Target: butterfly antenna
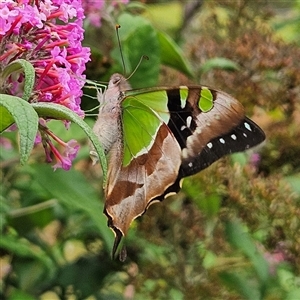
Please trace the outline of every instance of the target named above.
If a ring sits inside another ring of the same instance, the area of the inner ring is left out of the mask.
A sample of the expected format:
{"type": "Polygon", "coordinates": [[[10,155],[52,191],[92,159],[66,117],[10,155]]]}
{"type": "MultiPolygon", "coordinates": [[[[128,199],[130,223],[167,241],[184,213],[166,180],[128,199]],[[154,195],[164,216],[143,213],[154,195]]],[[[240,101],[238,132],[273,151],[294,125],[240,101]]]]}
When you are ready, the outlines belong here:
{"type": "Polygon", "coordinates": [[[144,59],[147,60],[149,60],[149,57],[145,55],[142,55],[137,65],[133,71],[129,76],[129,77],[126,78],[126,80],[129,80],[135,73],[144,59]]]}
{"type": "Polygon", "coordinates": [[[121,58],[123,66],[123,74],[126,74],[126,69],[123,53],[121,43],[120,41],[119,30],[121,27],[118,23],[116,26],[116,32],[117,36],[118,44],[120,51],[121,58]]]}
{"type": "MultiPolygon", "coordinates": [[[[118,44],[120,51],[121,58],[123,66],[123,74],[127,75],[126,74],[126,67],[124,58],[122,48],[119,34],[119,30],[121,27],[118,23],[116,26],[116,32],[117,36],[118,44]]],[[[142,55],[137,65],[133,71],[126,80],[128,80],[134,75],[136,71],[139,67],[142,61],[145,59],[145,60],[149,60],[149,57],[145,55],[142,55]]]]}

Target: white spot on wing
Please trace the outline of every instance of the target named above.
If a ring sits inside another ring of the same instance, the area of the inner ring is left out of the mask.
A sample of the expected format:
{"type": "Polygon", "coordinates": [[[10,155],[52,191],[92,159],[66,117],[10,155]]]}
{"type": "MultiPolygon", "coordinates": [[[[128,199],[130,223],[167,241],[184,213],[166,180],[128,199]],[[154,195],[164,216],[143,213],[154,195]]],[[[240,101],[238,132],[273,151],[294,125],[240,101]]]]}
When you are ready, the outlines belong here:
{"type": "Polygon", "coordinates": [[[207,145],[207,147],[211,149],[213,146],[213,145],[210,141],[207,145]]]}
{"type": "Polygon", "coordinates": [[[188,116],[186,120],[187,127],[190,128],[192,120],[192,117],[190,116],[188,116]]]}
{"type": "Polygon", "coordinates": [[[171,193],[167,193],[164,197],[165,198],[169,197],[173,195],[176,195],[176,192],[169,192],[171,193]]]}
{"type": "Polygon", "coordinates": [[[251,126],[246,122],[244,122],[244,125],[245,127],[248,131],[252,131],[251,126]]]}
{"type": "Polygon", "coordinates": [[[184,124],[183,126],[181,126],[180,130],[182,131],[186,129],[187,128],[184,124]]]}
{"type": "Polygon", "coordinates": [[[192,135],[188,136],[188,137],[186,141],[186,143],[188,146],[189,148],[193,143],[194,137],[195,136],[192,135]]]}
{"type": "Polygon", "coordinates": [[[225,144],[225,140],[222,138],[219,139],[220,143],[225,144]]]}
{"type": "Polygon", "coordinates": [[[231,137],[233,140],[237,140],[237,138],[235,134],[232,134],[231,137]]]}
{"type": "Polygon", "coordinates": [[[243,136],[247,138],[247,134],[245,133],[243,133],[243,136]]]}
{"type": "Polygon", "coordinates": [[[202,133],[202,129],[199,127],[197,127],[195,131],[196,134],[201,134],[202,133]]]}
{"type": "Polygon", "coordinates": [[[193,163],[191,162],[187,164],[189,165],[187,166],[192,167],[193,165],[193,163]]]}
{"type": "Polygon", "coordinates": [[[185,159],[189,157],[188,151],[187,148],[186,148],[182,149],[182,150],[181,154],[183,159],[185,159]]]}
{"type": "Polygon", "coordinates": [[[216,120],[220,120],[221,118],[220,119],[220,114],[217,114],[217,112],[214,116],[216,120]]]}
{"type": "Polygon", "coordinates": [[[182,178],[179,183],[180,188],[182,188],[183,183],[184,179],[185,178],[182,178]]]}

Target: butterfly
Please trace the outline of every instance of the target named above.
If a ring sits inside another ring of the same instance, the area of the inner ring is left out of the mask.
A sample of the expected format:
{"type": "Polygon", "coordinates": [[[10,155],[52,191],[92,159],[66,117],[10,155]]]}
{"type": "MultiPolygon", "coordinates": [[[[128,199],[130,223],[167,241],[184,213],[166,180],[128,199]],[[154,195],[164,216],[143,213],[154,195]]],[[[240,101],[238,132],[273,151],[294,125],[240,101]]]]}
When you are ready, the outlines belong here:
{"type": "Polygon", "coordinates": [[[261,128],[246,116],[242,104],[226,93],[203,86],[156,87],[132,90],[124,77],[116,73],[111,78],[105,93],[99,96],[100,107],[98,117],[93,130],[98,137],[108,158],[108,173],[105,185],[105,203],[104,212],[108,219],[108,225],[115,232],[115,242],[113,248],[113,258],[123,236],[126,235],[132,221],[143,214],[152,203],[163,200],[168,196],[178,192],[183,178],[197,173],[227,154],[243,151],[259,144],[265,139],[265,135],[261,128]]]}

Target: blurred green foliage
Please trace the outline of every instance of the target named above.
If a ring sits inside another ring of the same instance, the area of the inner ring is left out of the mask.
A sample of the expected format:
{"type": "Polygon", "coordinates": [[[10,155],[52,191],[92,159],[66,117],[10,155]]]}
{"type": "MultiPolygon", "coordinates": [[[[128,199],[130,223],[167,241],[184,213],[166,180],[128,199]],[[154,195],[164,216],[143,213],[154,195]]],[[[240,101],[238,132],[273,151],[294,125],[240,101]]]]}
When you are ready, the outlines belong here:
{"type": "MultiPolygon", "coordinates": [[[[290,30],[290,23],[299,29],[299,1],[201,1],[197,9],[191,10],[186,2],[179,2],[131,5],[115,19],[121,25],[120,36],[127,75],[133,71],[142,55],[150,56],[148,61],[143,61],[130,81],[134,88],[152,85],[175,85],[199,82],[227,91],[244,103],[247,113],[266,131],[267,141],[254,152],[237,154],[221,160],[199,174],[185,180],[182,191],[178,195],[150,207],[146,214],[133,223],[126,239],[128,258],[124,263],[111,260],[110,253],[114,236],[106,225],[106,218],[103,214],[102,174],[99,165],[92,167],[88,154],[89,150],[86,136],[75,123],[66,134],[60,121],[49,121],[49,128],[59,136],[78,140],[82,146],[74,168],[68,172],[61,170],[54,171],[46,164],[42,147],[35,147],[26,166],[20,166],[19,161],[17,132],[6,132],[1,137],[0,263],[1,267],[0,297],[4,299],[184,299],[300,299],[300,143],[300,67],[299,30],[290,30]],[[289,22],[281,21],[293,14],[289,22]]],[[[101,29],[87,28],[86,44],[92,47],[93,56],[87,72],[89,79],[107,80],[113,72],[122,72],[123,68],[113,26],[104,20],[101,29]]],[[[97,105],[97,101],[87,97],[82,102],[86,109],[97,105]]],[[[93,120],[86,119],[92,126],[93,120]]]]}

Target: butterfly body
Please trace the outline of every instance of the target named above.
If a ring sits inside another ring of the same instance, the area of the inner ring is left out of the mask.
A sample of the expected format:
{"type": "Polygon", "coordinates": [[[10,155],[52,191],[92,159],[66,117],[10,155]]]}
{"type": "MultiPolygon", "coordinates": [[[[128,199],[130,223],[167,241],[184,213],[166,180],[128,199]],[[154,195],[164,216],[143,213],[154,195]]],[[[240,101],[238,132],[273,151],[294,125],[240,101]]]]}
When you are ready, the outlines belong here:
{"type": "Polygon", "coordinates": [[[177,193],[180,189],[180,182],[182,178],[195,174],[208,166],[226,154],[245,150],[258,144],[264,140],[265,136],[262,130],[252,121],[245,116],[243,106],[235,99],[225,93],[202,86],[155,88],[136,90],[131,90],[124,77],[119,74],[114,74],[111,78],[107,90],[100,98],[100,106],[98,118],[93,130],[98,136],[108,156],[108,174],[105,189],[105,196],[106,200],[104,211],[108,218],[108,224],[114,230],[116,237],[113,253],[115,252],[122,236],[126,234],[132,220],[144,213],[151,203],[162,200],[170,194],[177,193]]]}
{"type": "Polygon", "coordinates": [[[122,95],[122,91],[129,87],[126,81],[120,80],[123,78],[116,74],[110,81],[107,89],[104,94],[98,94],[98,98],[100,105],[98,118],[95,124],[93,129],[95,133],[98,137],[103,147],[106,154],[108,153],[116,142],[120,142],[122,137],[121,128],[120,115],[121,117],[121,105],[120,107],[121,99],[125,97],[122,95]]]}

